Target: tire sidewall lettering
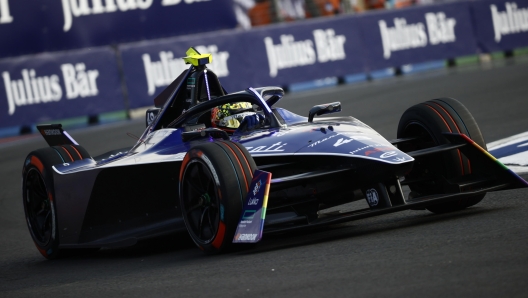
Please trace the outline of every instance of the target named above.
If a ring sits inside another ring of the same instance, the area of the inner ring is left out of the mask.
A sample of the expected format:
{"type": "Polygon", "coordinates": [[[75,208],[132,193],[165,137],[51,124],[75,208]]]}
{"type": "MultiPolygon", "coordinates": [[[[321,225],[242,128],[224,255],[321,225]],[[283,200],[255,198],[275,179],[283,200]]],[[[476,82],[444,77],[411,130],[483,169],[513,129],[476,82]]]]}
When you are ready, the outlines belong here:
{"type": "Polygon", "coordinates": [[[212,174],[216,184],[219,187],[221,187],[220,181],[217,173],[210,159],[204,154],[203,153],[200,157],[206,164],[211,172],[211,174],[212,174]]]}

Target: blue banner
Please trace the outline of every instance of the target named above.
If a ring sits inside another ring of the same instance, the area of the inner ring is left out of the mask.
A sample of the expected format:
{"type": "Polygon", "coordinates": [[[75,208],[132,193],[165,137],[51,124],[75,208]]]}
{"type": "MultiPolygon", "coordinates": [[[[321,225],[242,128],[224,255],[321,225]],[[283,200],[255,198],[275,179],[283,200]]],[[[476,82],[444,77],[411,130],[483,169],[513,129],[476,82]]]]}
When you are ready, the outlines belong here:
{"type": "Polygon", "coordinates": [[[45,1],[23,0],[0,0],[0,39],[2,43],[0,50],[0,57],[17,56],[27,54],[115,44],[119,43],[166,37],[232,28],[237,26],[231,0],[93,0],[61,0],[45,1]]]}
{"type": "Polygon", "coordinates": [[[0,48],[0,57],[81,47],[88,47],[84,50],[43,54],[0,60],[0,114],[0,127],[29,124],[54,119],[102,113],[124,108],[115,53],[111,48],[90,48],[96,45],[118,44],[131,108],[151,106],[154,98],[182,72],[188,68],[181,58],[192,45],[200,52],[213,54],[213,62],[208,67],[214,71],[228,92],[263,86],[283,86],[332,77],[339,77],[376,71],[382,69],[493,51],[510,50],[528,45],[528,0],[486,0],[419,6],[398,10],[378,11],[360,15],[346,15],[273,25],[247,30],[224,30],[197,34],[193,33],[236,27],[231,0],[65,0],[43,1],[39,6],[29,0],[0,0],[0,38],[4,42],[0,48]],[[163,37],[188,34],[169,38],[163,37]]]}
{"type": "Polygon", "coordinates": [[[320,19],[316,21],[266,27],[243,32],[224,32],[177,38],[154,42],[125,45],[120,47],[122,55],[131,108],[153,105],[153,98],[175,79],[187,67],[181,58],[189,47],[194,46],[200,53],[213,53],[213,62],[208,67],[214,71],[228,92],[242,90],[247,88],[274,85],[281,86],[328,77],[365,72],[358,20],[349,16],[329,19],[320,19]]]}
{"type": "Polygon", "coordinates": [[[88,115],[96,115],[110,111],[123,110],[125,106],[120,83],[115,52],[108,48],[94,48],[80,51],[49,54],[45,54],[0,60],[0,73],[1,77],[0,90],[0,127],[23,125],[29,125],[57,119],[88,115]]]}
{"type": "Polygon", "coordinates": [[[479,1],[471,2],[472,12],[475,26],[476,36],[479,42],[479,46],[483,52],[489,52],[505,50],[512,50],[516,48],[528,46],[528,0],[493,0],[491,1],[479,1]]]}
{"type": "MultiPolygon", "coordinates": [[[[233,32],[223,32],[225,33],[205,34],[153,42],[125,45],[119,48],[122,54],[123,65],[131,108],[135,108],[153,105],[153,98],[163,90],[179,75],[190,67],[181,59],[192,45],[201,53],[212,53],[213,61],[208,67],[213,70],[225,87],[229,88],[226,78],[230,75],[232,61],[238,59],[231,51],[235,48],[240,34],[233,34],[233,32]]],[[[252,48],[244,46],[249,51],[252,48]]]]}
{"type": "Polygon", "coordinates": [[[347,16],[328,18],[320,18],[313,21],[301,22],[294,24],[284,24],[259,30],[253,30],[248,37],[247,44],[253,46],[249,59],[255,59],[260,63],[252,71],[252,78],[250,82],[256,86],[277,85],[286,85],[333,76],[340,76],[364,72],[366,68],[361,38],[359,18],[347,16]]]}
{"type": "Polygon", "coordinates": [[[385,11],[378,13],[373,13],[360,17],[360,21],[369,69],[375,70],[409,64],[456,57],[477,53],[477,47],[472,25],[468,2],[459,2],[450,4],[421,6],[391,11],[385,11]]]}

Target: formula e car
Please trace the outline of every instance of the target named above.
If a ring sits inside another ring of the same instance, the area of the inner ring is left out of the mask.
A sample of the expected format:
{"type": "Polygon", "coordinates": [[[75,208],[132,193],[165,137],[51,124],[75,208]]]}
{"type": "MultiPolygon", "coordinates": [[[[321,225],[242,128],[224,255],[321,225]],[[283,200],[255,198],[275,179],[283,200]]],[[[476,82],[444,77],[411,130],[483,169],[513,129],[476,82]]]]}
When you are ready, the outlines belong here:
{"type": "Polygon", "coordinates": [[[251,88],[228,94],[214,73],[205,66],[213,58],[208,54],[201,54],[191,48],[184,59],[191,66],[154,99],[155,107],[146,112],[147,127],[137,143],[128,149],[112,151],[94,158],[57,124],[39,125],[38,129],[50,146],[30,152],[23,164],[23,204],[29,230],[38,250],[47,258],[57,258],[62,252],[82,248],[121,247],[133,245],[139,240],[179,231],[187,231],[198,247],[209,253],[223,252],[246,243],[256,243],[266,234],[279,233],[339,223],[409,209],[426,209],[436,213],[455,211],[477,204],[490,191],[526,187],[528,183],[507,168],[489,154],[477,124],[469,112],[459,101],[449,98],[440,98],[418,104],[405,111],[397,127],[397,139],[387,140],[367,125],[353,117],[314,117],[341,111],[340,102],[314,106],[305,117],[275,106],[285,94],[280,87],[251,88]],[[211,111],[217,107],[238,102],[250,103],[249,112],[260,115],[263,120],[250,130],[245,120],[234,130],[225,130],[212,124],[211,111]],[[338,207],[364,199],[365,206],[357,210],[338,207]]]}

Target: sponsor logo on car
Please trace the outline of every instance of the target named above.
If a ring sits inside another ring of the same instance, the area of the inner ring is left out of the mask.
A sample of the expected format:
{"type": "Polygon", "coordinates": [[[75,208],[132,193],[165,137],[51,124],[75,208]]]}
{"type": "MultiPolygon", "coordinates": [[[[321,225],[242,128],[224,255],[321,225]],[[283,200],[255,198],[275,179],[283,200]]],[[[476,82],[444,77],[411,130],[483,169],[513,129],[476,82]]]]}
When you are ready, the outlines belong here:
{"type": "Polygon", "coordinates": [[[242,216],[242,219],[245,220],[249,220],[253,219],[254,216],[257,210],[245,210],[242,216]]]}
{"type": "Polygon", "coordinates": [[[385,159],[391,157],[392,157],[398,154],[396,151],[388,151],[390,152],[386,152],[380,155],[380,158],[385,159]]]}
{"type": "Polygon", "coordinates": [[[528,7],[518,8],[517,3],[515,2],[505,2],[505,11],[499,11],[495,4],[491,4],[490,7],[492,18],[494,33],[495,40],[498,44],[504,35],[507,35],[524,32],[528,32],[528,7]]]}
{"type": "Polygon", "coordinates": [[[397,157],[393,159],[393,161],[400,162],[402,162],[408,160],[404,157],[397,157]]]}
{"type": "Polygon", "coordinates": [[[342,145],[350,142],[354,140],[355,139],[349,139],[341,138],[339,139],[338,139],[336,143],[332,146],[337,147],[338,147],[342,145]]]}
{"type": "Polygon", "coordinates": [[[178,160],[183,160],[186,154],[186,152],[179,152],[181,153],[172,154],[174,155],[169,155],[162,160],[165,160],[173,161],[178,160]]]}
{"type": "MultiPolygon", "coordinates": [[[[377,148],[379,148],[384,146],[384,144],[380,144],[378,143],[376,144],[372,144],[358,148],[352,151],[350,151],[350,154],[355,154],[361,151],[371,148],[375,148],[373,152],[377,152],[381,150],[377,148]]],[[[368,156],[369,151],[366,151],[365,154],[366,155],[368,156]]]]}
{"type": "MultiPolygon", "coordinates": [[[[8,114],[13,115],[18,107],[60,101],[64,93],[61,86],[59,75],[55,74],[47,76],[37,76],[35,69],[22,69],[21,74],[21,79],[13,78],[11,74],[7,71],[2,72],[2,77],[6,93],[8,104],[8,114]]],[[[97,69],[87,70],[84,63],[71,64],[67,63],[60,66],[64,82],[66,99],[73,99],[97,96],[99,93],[97,82],[100,73],[97,69]]]]}
{"type": "Polygon", "coordinates": [[[273,136],[277,137],[281,137],[289,133],[300,129],[299,127],[293,128],[288,127],[288,128],[281,129],[280,131],[274,133],[273,136]]]}
{"type": "Polygon", "coordinates": [[[235,240],[240,241],[250,240],[251,241],[255,240],[258,235],[259,234],[237,234],[235,238],[235,240]]]}
{"type": "Polygon", "coordinates": [[[288,144],[286,143],[279,142],[275,143],[270,146],[265,146],[249,147],[245,147],[247,148],[249,152],[260,153],[265,153],[280,152],[284,151],[283,147],[288,144]]]}
{"type": "Polygon", "coordinates": [[[338,136],[338,134],[336,134],[331,136],[330,136],[326,138],[320,139],[322,140],[318,140],[307,146],[311,148],[312,148],[330,139],[338,136]]]}
{"type": "Polygon", "coordinates": [[[406,18],[394,18],[394,27],[390,27],[385,20],[379,20],[378,24],[380,31],[383,49],[383,57],[389,60],[392,52],[416,48],[424,47],[428,45],[435,45],[452,42],[456,42],[455,30],[456,20],[453,18],[447,18],[445,12],[438,12],[434,13],[430,12],[424,15],[425,21],[427,25],[427,33],[425,24],[421,22],[408,24],[406,18]]]}
{"type": "Polygon", "coordinates": [[[280,35],[280,44],[274,44],[272,37],[264,37],[264,43],[266,50],[270,72],[269,73],[270,77],[276,77],[279,70],[296,67],[315,64],[316,62],[323,63],[345,59],[346,55],[344,47],[347,38],[343,35],[336,35],[334,29],[330,28],[328,29],[317,29],[312,32],[313,36],[313,40],[309,39],[296,41],[293,35],[287,34],[280,35]]]}
{"type": "Polygon", "coordinates": [[[260,179],[255,185],[254,189],[253,190],[253,195],[255,196],[259,191],[262,183],[260,179]]]}
{"type": "Polygon", "coordinates": [[[249,198],[248,205],[257,205],[259,201],[259,199],[255,198],[251,198],[250,200],[249,198]]]}
{"type": "Polygon", "coordinates": [[[151,111],[152,112],[147,112],[147,125],[151,125],[154,120],[156,117],[158,113],[159,112],[155,112],[151,111]]]}
{"type": "Polygon", "coordinates": [[[49,136],[56,135],[61,135],[61,133],[59,129],[46,129],[45,131],[44,129],[44,134],[49,136]]]}
{"type": "Polygon", "coordinates": [[[337,133],[335,134],[330,136],[316,141],[309,145],[307,147],[312,148],[330,139],[334,138],[338,136],[342,137],[336,141],[333,145],[333,147],[338,147],[344,144],[345,144],[349,143],[353,141],[364,140],[371,140],[371,137],[353,135],[355,136],[348,136],[344,135],[341,133],[337,133]]]}
{"type": "MultiPolygon", "coordinates": [[[[388,147],[377,147],[379,148],[374,148],[371,150],[369,150],[365,151],[364,155],[367,156],[369,156],[376,153],[385,151],[386,150],[390,150],[394,148],[388,147]]],[[[379,156],[381,157],[379,158],[385,158],[383,157],[379,156]]]]}
{"type": "Polygon", "coordinates": [[[126,152],[120,152],[113,154],[112,154],[108,157],[103,159],[97,163],[100,165],[101,165],[108,162],[112,161],[124,156],[128,151],[124,151],[126,152]]]}
{"type": "Polygon", "coordinates": [[[366,156],[370,156],[372,154],[379,152],[383,151],[382,150],[378,148],[372,148],[374,149],[365,151],[364,155],[366,156]]]}
{"type": "Polygon", "coordinates": [[[366,190],[366,198],[369,205],[369,206],[374,207],[378,205],[379,201],[379,196],[377,190],[373,188],[366,190]]]}

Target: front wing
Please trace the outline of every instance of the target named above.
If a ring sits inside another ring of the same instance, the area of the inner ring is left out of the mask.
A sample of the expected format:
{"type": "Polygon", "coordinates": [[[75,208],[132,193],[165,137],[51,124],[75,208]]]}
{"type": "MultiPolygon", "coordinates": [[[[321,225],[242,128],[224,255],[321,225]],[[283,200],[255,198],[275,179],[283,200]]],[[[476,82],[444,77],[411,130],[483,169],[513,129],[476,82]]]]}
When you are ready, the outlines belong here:
{"type": "MultiPolygon", "coordinates": [[[[264,232],[268,234],[279,233],[340,223],[401,211],[411,209],[423,209],[432,205],[455,201],[494,191],[528,187],[528,182],[508,168],[464,134],[444,133],[452,143],[406,153],[414,158],[418,158],[427,155],[438,154],[445,151],[458,149],[473,162],[479,163],[481,171],[457,180],[446,180],[448,192],[412,198],[405,198],[401,186],[414,182],[396,179],[389,181],[373,183],[365,187],[376,189],[379,196],[377,204],[368,208],[346,212],[337,211],[322,214],[315,219],[311,219],[301,216],[280,222],[266,221],[264,225],[264,232]],[[391,186],[395,186],[395,191],[387,191],[391,186]]],[[[271,189],[284,181],[292,182],[298,179],[302,180],[307,176],[325,175],[319,172],[292,176],[279,179],[271,179],[271,189]]],[[[244,206],[253,198],[249,193],[244,206]]],[[[239,225],[243,225],[244,218],[242,215],[239,225]]],[[[397,143],[409,140],[393,140],[397,143]]],[[[265,218],[265,207],[261,219],[265,218]]],[[[336,171],[331,171],[327,174],[332,174],[336,171]]],[[[339,170],[345,173],[347,170],[339,170]]]]}

